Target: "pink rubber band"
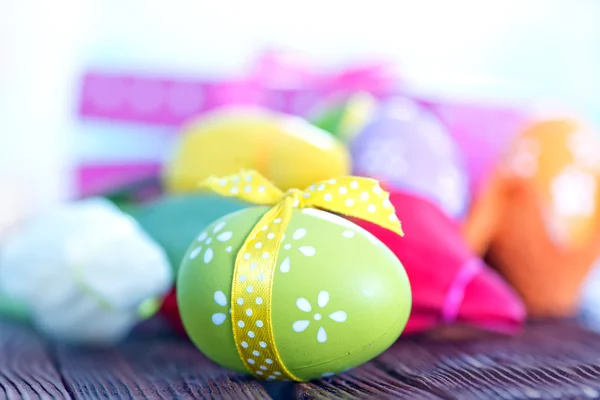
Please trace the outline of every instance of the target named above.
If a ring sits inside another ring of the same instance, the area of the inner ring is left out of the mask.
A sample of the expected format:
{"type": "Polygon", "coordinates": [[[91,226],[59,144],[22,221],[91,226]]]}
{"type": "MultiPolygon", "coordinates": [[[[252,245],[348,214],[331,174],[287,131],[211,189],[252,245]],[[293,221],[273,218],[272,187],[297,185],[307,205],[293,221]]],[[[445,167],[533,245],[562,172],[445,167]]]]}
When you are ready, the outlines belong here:
{"type": "Polygon", "coordinates": [[[451,323],[455,322],[464,298],[465,290],[468,285],[482,269],[482,262],[477,258],[471,258],[462,265],[457,273],[446,294],[446,297],[442,309],[442,319],[444,323],[451,323]]]}

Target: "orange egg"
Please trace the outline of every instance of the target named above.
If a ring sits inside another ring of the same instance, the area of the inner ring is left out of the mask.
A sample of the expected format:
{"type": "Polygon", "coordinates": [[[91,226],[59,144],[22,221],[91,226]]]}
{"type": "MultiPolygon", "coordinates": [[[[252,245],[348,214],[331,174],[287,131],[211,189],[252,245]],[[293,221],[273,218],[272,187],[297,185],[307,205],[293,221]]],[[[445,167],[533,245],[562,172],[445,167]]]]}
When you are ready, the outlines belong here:
{"type": "Polygon", "coordinates": [[[522,296],[531,315],[572,315],[577,310],[580,286],[600,251],[600,147],[593,132],[575,119],[552,119],[533,123],[515,139],[495,172],[475,201],[464,228],[466,240],[476,252],[489,257],[489,262],[503,274],[522,296]]]}
{"type": "Polygon", "coordinates": [[[593,133],[577,122],[570,120],[553,120],[536,123],[519,136],[509,151],[505,166],[513,174],[528,181],[540,196],[540,205],[549,235],[560,246],[571,248],[584,246],[596,232],[600,216],[600,186],[597,181],[600,162],[600,152],[593,133]]]}

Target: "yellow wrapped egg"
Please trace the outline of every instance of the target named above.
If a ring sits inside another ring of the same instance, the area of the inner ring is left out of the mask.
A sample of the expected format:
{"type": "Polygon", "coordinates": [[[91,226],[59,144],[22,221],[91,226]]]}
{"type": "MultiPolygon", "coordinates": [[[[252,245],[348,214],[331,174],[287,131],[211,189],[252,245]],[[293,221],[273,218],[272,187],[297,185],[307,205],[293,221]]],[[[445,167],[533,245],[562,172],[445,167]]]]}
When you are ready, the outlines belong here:
{"type": "Polygon", "coordinates": [[[313,182],[348,175],[350,171],[350,156],[344,145],[332,135],[301,118],[262,109],[225,109],[211,112],[190,123],[183,131],[173,158],[166,168],[164,177],[166,189],[171,192],[186,192],[197,191],[197,183],[213,175],[227,175],[235,173],[242,169],[254,169],[283,189],[308,186],[313,182]]]}

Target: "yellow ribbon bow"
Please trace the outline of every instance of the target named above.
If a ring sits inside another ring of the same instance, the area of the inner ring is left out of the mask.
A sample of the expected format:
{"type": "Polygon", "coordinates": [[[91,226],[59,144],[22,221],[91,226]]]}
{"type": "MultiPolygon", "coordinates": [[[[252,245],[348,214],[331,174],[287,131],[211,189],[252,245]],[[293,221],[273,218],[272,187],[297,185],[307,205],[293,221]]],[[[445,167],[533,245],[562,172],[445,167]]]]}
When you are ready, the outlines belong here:
{"type": "Polygon", "coordinates": [[[233,277],[231,298],[234,341],[240,358],[246,367],[256,377],[274,380],[301,380],[288,370],[281,359],[275,343],[271,316],[272,286],[280,245],[294,208],[315,208],[372,222],[403,236],[401,225],[389,200],[389,194],[382,189],[376,180],[360,177],[348,176],[315,183],[305,190],[291,189],[284,193],[256,171],[243,171],[238,174],[220,178],[212,176],[199,184],[200,188],[206,188],[225,196],[234,196],[251,203],[275,206],[266,212],[250,233],[237,254],[233,277]],[[243,304],[261,305],[251,310],[243,304]]]}

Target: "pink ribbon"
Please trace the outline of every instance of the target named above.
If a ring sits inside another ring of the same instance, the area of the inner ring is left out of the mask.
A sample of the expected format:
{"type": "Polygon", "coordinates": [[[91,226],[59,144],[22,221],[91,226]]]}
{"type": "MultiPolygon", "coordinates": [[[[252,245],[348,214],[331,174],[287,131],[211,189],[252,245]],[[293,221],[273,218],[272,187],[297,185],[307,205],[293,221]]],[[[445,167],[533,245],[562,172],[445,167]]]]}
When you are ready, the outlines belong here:
{"type": "Polygon", "coordinates": [[[481,261],[477,258],[471,258],[462,265],[457,273],[446,294],[446,298],[442,307],[442,321],[448,324],[456,321],[460,308],[464,299],[465,290],[469,283],[479,274],[483,267],[481,261]]]}

